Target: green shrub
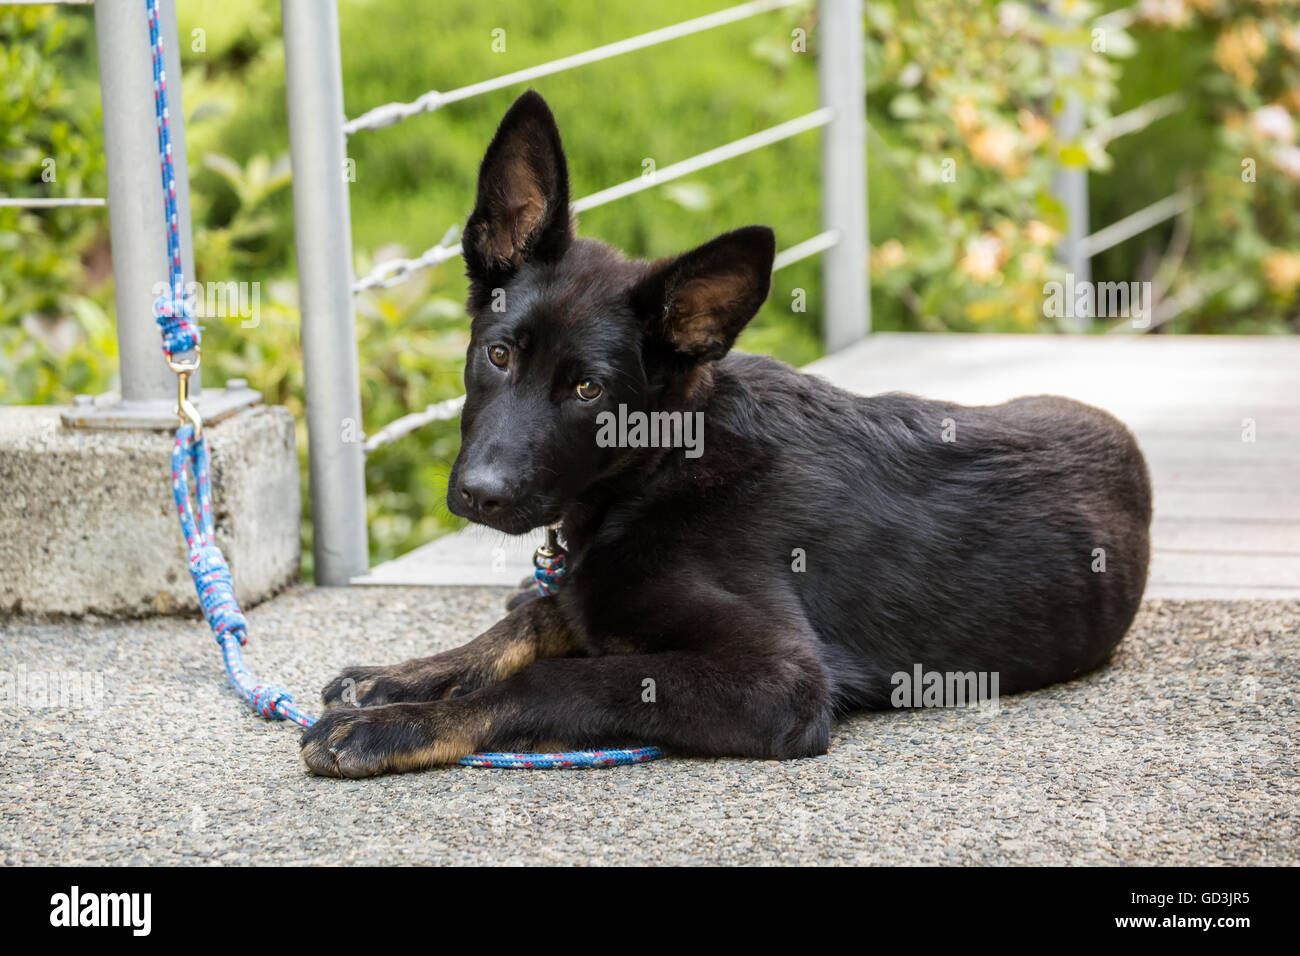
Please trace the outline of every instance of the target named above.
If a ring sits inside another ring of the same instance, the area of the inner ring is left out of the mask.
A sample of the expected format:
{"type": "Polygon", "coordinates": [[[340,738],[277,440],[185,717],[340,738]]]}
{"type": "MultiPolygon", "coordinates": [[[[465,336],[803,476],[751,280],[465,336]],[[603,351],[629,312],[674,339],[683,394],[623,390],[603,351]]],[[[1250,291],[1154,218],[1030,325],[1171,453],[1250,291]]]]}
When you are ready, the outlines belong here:
{"type": "MultiPolygon", "coordinates": [[[[107,213],[101,208],[24,209],[0,207],[0,402],[67,402],[74,393],[102,390],[111,384],[115,370],[116,339],[102,306],[111,290],[104,252],[107,213]]],[[[98,100],[88,101],[72,93],[61,77],[60,60],[75,34],[85,29],[85,18],[63,18],[49,8],[0,8],[0,173],[0,195],[23,198],[80,198],[106,195],[98,100]]]]}

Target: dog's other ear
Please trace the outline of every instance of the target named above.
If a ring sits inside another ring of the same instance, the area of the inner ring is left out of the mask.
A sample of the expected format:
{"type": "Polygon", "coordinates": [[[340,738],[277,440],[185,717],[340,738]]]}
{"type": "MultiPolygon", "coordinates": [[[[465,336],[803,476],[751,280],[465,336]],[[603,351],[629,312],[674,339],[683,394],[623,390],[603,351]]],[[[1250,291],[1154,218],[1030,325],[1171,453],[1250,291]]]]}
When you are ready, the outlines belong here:
{"type": "Polygon", "coordinates": [[[467,271],[471,281],[490,287],[505,281],[527,262],[557,261],[572,240],[573,229],[569,206],[569,186],[566,162],[556,121],[543,98],[531,89],[520,96],[505,114],[480,166],[475,207],[465,226],[463,248],[467,271]]]}
{"type": "Polygon", "coordinates": [[[649,321],[652,335],[666,344],[679,356],[697,364],[723,358],[750,319],[756,314],[769,292],[776,240],[771,229],[754,225],[726,233],[689,252],[675,258],[658,262],[633,293],[634,304],[649,321]]]}

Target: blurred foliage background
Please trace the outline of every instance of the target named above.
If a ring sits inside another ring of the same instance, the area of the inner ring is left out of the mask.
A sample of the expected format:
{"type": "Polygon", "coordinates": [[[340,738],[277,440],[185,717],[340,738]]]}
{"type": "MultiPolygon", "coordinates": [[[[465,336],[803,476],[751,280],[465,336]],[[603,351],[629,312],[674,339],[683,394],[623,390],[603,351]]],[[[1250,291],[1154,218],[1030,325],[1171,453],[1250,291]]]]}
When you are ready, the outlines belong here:
{"type": "MultiPolygon", "coordinates": [[[[1300,144],[1300,0],[1138,0],[1128,29],[1094,27],[1095,16],[1128,3],[870,0],[866,39],[873,325],[882,330],[1052,332],[1042,307],[1044,283],[1063,275],[1052,254],[1066,222],[1050,186],[1060,165],[1089,167],[1092,226],[1109,223],[1185,186],[1198,197],[1193,209],[1094,258],[1095,280],[1155,282],[1199,303],[1155,333],[1292,333],[1300,329],[1300,144]],[[1080,97],[1091,125],[1160,95],[1184,91],[1187,108],[1110,144],[1089,135],[1063,142],[1052,130],[1064,94],[1080,97]],[[1084,51],[1075,65],[1059,55],[1065,48],[1084,51]]],[[[178,0],[198,282],[260,282],[261,322],[245,329],[238,317],[207,320],[204,366],[209,383],[239,376],[301,420],[303,400],[279,4],[273,0],[178,0]]],[[[539,81],[562,126],[576,197],[640,175],[648,158],[661,167],[817,107],[817,17],[812,3],[539,81]]],[[[452,0],[429,6],[393,0],[339,0],[347,113],[459,86],[719,9],[725,0],[664,0],[659,2],[452,0]]],[[[116,373],[111,261],[104,210],[0,210],[0,403],[68,403],[74,394],[111,390],[116,373]]],[[[98,196],[106,192],[92,14],[88,9],[0,7],[0,196],[98,196]]],[[[355,270],[432,245],[470,210],[478,162],[501,114],[520,90],[506,90],[350,139],[355,270]]],[[[673,254],[741,224],[767,222],[783,248],[819,232],[819,144],[815,131],[582,216],[581,231],[647,258],[673,254]]],[[[370,433],[405,412],[458,393],[467,332],[460,261],[454,260],[396,289],[363,294],[357,301],[365,428],[370,433]]],[[[457,526],[441,500],[459,436],[454,422],[429,427],[372,455],[367,463],[372,557],[386,560],[457,526]]],[[[819,264],[814,258],[777,273],[771,298],[740,345],[800,364],[820,354],[819,264]]]]}

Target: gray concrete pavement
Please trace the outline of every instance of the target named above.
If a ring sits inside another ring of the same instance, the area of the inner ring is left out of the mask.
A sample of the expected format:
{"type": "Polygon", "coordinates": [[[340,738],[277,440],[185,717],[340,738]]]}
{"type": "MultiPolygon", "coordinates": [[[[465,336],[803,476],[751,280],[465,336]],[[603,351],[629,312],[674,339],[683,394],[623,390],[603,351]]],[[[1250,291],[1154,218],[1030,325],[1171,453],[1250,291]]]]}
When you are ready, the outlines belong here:
{"type": "MultiPolygon", "coordinates": [[[[201,621],[173,617],[130,622],[0,620],[0,864],[494,863],[1127,863],[1300,863],[1297,680],[1300,675],[1300,602],[1148,602],[1111,666],[1080,681],[1002,700],[997,714],[932,710],[857,715],[839,724],[826,757],[790,762],[672,760],[597,771],[505,771],[459,768],[355,782],[313,778],[299,767],[296,729],[255,718],[226,688],[216,647],[201,621]],[[43,687],[52,671],[61,682],[83,674],[89,694],[78,706],[51,706],[43,687]]],[[[295,589],[251,611],[250,663],[257,673],[290,687],[305,705],[342,665],[393,661],[459,644],[496,618],[504,590],[387,588],[295,589]]]]}

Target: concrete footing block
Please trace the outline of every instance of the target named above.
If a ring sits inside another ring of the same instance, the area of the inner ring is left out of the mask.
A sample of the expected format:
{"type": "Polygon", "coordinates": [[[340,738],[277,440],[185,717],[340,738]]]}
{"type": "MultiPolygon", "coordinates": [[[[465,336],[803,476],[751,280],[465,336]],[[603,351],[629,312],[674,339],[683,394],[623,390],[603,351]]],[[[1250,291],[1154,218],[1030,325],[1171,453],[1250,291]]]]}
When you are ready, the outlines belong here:
{"type": "MultiPolygon", "coordinates": [[[[0,613],[135,616],[198,610],[171,488],[171,434],[151,431],[101,431],[64,427],[57,407],[0,407],[0,613]]],[[[217,540],[230,565],[240,603],[248,607],[298,580],[300,559],[300,487],[293,418],[284,407],[255,406],[205,428],[212,463],[213,503],[217,540]]]]}

